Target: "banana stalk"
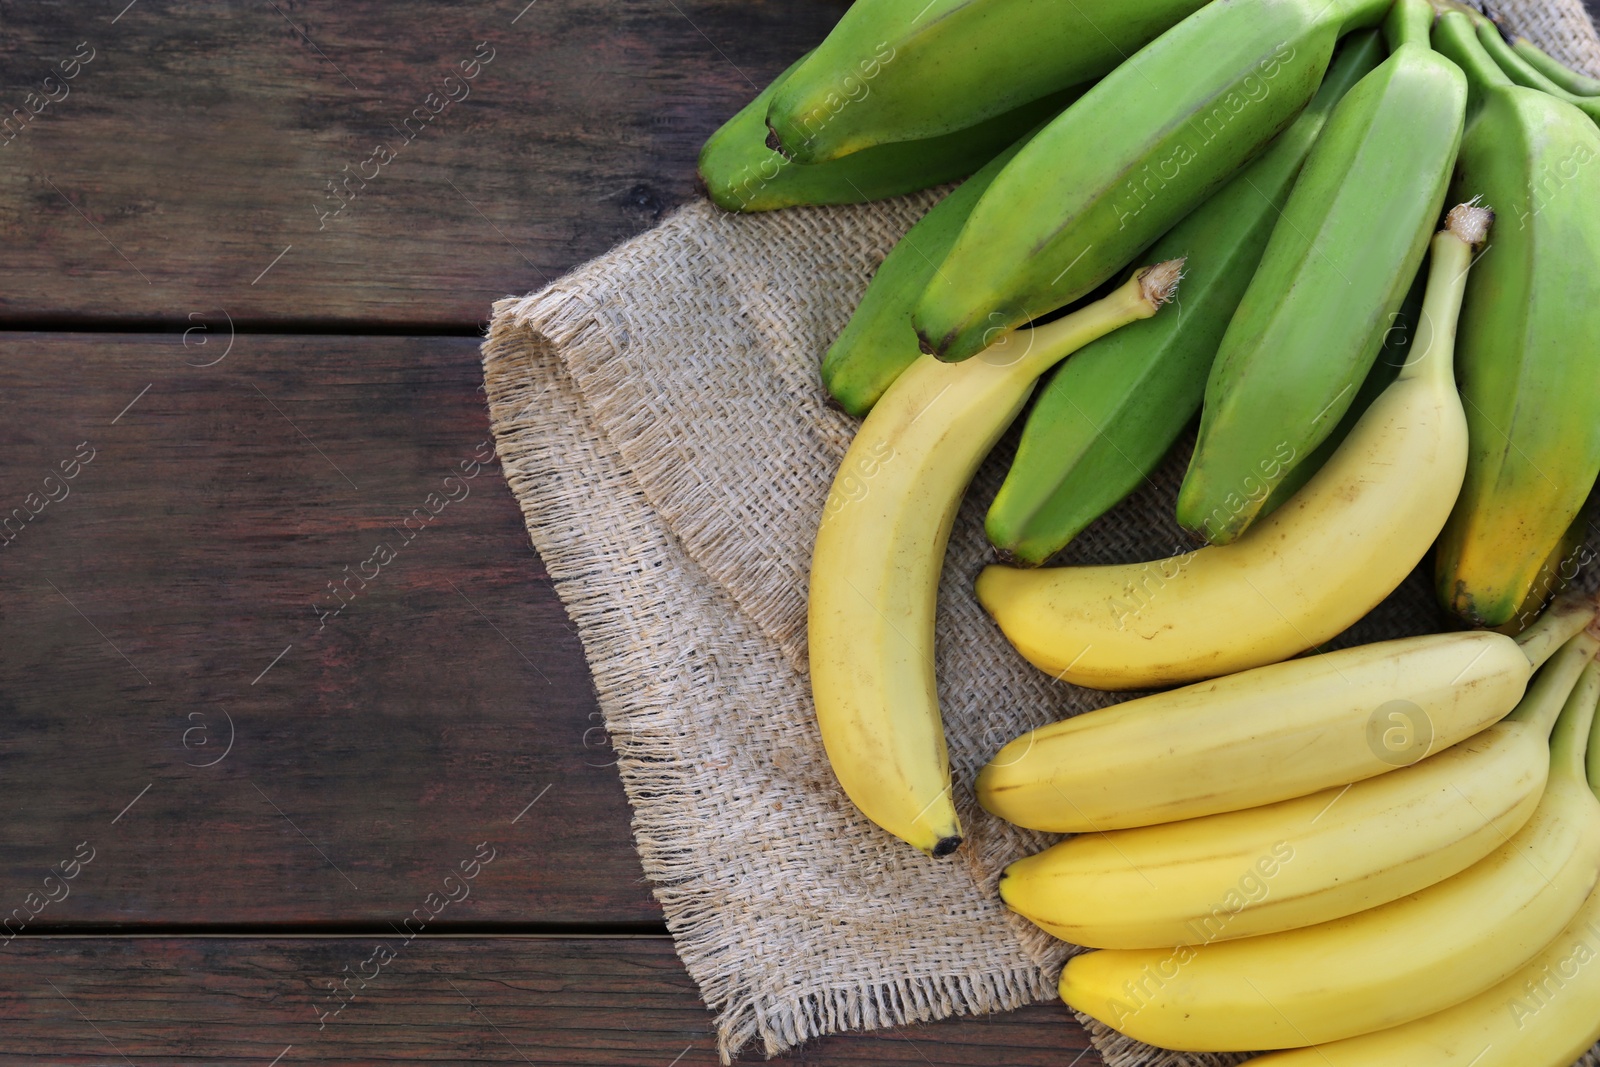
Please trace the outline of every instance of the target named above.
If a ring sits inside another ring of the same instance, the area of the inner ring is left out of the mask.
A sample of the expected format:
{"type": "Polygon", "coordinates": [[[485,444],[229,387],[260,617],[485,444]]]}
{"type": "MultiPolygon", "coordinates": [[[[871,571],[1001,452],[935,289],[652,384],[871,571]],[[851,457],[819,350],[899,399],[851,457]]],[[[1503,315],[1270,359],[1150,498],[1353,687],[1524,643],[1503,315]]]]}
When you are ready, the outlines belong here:
{"type": "Polygon", "coordinates": [[[1433,10],[1426,0],[1397,0],[1389,27],[1398,44],[1391,56],[1341,100],[1299,177],[1255,273],[1222,339],[1207,382],[1198,439],[1177,500],[1179,524],[1214,544],[1232,543],[1259,517],[1272,489],[1329,435],[1349,408],[1417,271],[1440,213],[1462,132],[1467,93],[1462,73],[1427,44],[1433,10]]]}
{"type": "Polygon", "coordinates": [[[949,855],[962,843],[939,712],[934,664],[934,627],[937,588],[947,541],[962,495],[976,468],[1028,399],[1038,375],[1076,349],[1113,329],[1155,313],[1176,291],[1181,261],[1149,267],[1105,298],[1042,328],[1009,337],[979,359],[955,368],[926,357],[903,374],[863,422],[836,476],[823,512],[813,552],[808,605],[810,676],[819,729],[833,769],[847,794],[869,820],[934,857],[949,855]]]}
{"type": "Polygon", "coordinates": [[[1105,74],[1152,39],[1202,5],[1203,0],[1078,0],[1064,5],[1048,0],[863,0],[850,6],[826,40],[791,72],[764,112],[774,148],[800,163],[817,164],[886,144],[938,137],[1105,74]]]}
{"type": "Polygon", "coordinates": [[[1439,47],[1469,74],[1474,112],[1463,143],[1454,190],[1481,191],[1503,214],[1494,239],[1472,271],[1463,314],[1457,360],[1471,448],[1462,492],[1441,537],[1436,558],[1436,584],[1441,603],[1473,626],[1500,626],[1514,619],[1538,584],[1540,573],[1578,515],[1600,470],[1600,377],[1592,373],[1590,349],[1600,331],[1600,133],[1574,108],[1538,91],[1512,85],[1485,53],[1466,16],[1452,12],[1441,16],[1435,34],[1439,47]]]}
{"type": "Polygon", "coordinates": [[[1004,332],[1079,299],[1120,270],[1236,173],[1300,112],[1314,95],[1340,34],[1378,22],[1390,0],[1234,0],[1207,5],[1159,37],[1105,77],[1029,142],[987,189],[912,315],[923,349],[953,362],[968,358],[1004,332]]]}
{"type": "MultiPolygon", "coordinates": [[[[1076,957],[1064,969],[1059,987],[1067,1003],[1096,1017],[1119,1016],[1123,1033],[1162,1047],[1206,1052],[1297,1047],[1349,1038],[1407,1023],[1474,996],[1516,972],[1565,927],[1590,894],[1600,873],[1600,804],[1584,778],[1584,756],[1600,686],[1600,666],[1591,661],[1596,642],[1589,639],[1581,679],[1566,701],[1547,751],[1549,782],[1530,821],[1485,857],[1457,874],[1448,863],[1435,868],[1435,881],[1409,897],[1337,920],[1277,934],[1203,945],[1191,951],[1099,952],[1076,957]],[[1132,983],[1170,960],[1175,976],[1142,989],[1132,983]],[[1130,1005],[1126,989],[1137,990],[1130,1005]]],[[[1353,824],[1347,831],[1372,849],[1383,852],[1376,825],[1353,824]]],[[[1276,880],[1264,880],[1269,901],[1300,858],[1297,850],[1276,880]]]]}
{"type": "Polygon", "coordinates": [[[1473,246],[1486,238],[1491,212],[1463,204],[1450,212],[1447,229],[1435,238],[1416,356],[1369,408],[1325,466],[1290,501],[1234,542],[1144,564],[1024,570],[990,565],[976,581],[979,599],[1024,658],[1064,681],[1101,689],[1136,689],[1186,683],[1276,662],[1332,638],[1369,611],[1404,579],[1430,548],[1459,493],[1468,450],[1466,424],[1452,374],[1455,325],[1473,246]]]}
{"type": "Polygon", "coordinates": [[[1080,90],[1061,90],[970,126],[926,139],[883,145],[834,162],[810,166],[797,165],[766,146],[764,117],[770,97],[805,60],[801,58],[714,133],[703,146],[698,161],[698,176],[712,202],[729,211],[758,212],[803,205],[848,204],[897,196],[966,177],[1042,121],[1057,113],[1082,94],[1080,90]]]}
{"type": "Polygon", "coordinates": [[[1041,564],[1147,478],[1198,410],[1208,370],[1219,340],[1256,266],[1296,175],[1338,100],[1383,58],[1382,43],[1374,30],[1347,37],[1312,102],[1255,162],[1173,229],[1150,250],[1149,259],[1188,256],[1182,313],[1128,326],[1086,348],[1052,375],[1029,414],[1013,464],[986,517],[986,531],[1006,559],[1025,565],[1041,564]]]}
{"type": "MultiPolygon", "coordinates": [[[[999,885],[1007,906],[1064,940],[1098,949],[1139,950],[1201,945],[1309,927],[1397,900],[1474,865],[1520,829],[1530,818],[1546,785],[1551,726],[1600,641],[1580,634],[1540,674],[1513,714],[1478,734],[1399,771],[1278,803],[1178,822],[1074,837],[1008,867],[999,885]],[[1271,885],[1238,892],[1241,875],[1252,871],[1271,885]],[[1273,869],[1255,868],[1262,856],[1276,859],[1273,869]]],[[[1106,956],[1095,966],[1120,967],[1133,956],[1106,956]]]]}
{"type": "Polygon", "coordinates": [[[1600,99],[1590,96],[1571,92],[1531,64],[1504,38],[1498,26],[1475,12],[1453,13],[1473,24],[1480,44],[1503,74],[1514,84],[1537,90],[1574,106],[1594,121],[1600,122],[1600,99]]]}
{"type": "Polygon", "coordinates": [[[1525,37],[1518,36],[1511,41],[1512,50],[1532,68],[1566,91],[1576,95],[1589,96],[1600,96],[1600,81],[1570,68],[1551,56],[1525,37]]]}

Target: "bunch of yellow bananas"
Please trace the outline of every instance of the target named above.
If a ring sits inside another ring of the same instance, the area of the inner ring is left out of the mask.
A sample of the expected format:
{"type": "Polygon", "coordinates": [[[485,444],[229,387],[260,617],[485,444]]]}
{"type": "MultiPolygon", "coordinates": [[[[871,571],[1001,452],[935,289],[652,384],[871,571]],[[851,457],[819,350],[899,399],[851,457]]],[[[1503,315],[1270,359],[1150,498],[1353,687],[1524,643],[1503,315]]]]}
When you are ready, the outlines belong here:
{"type": "Polygon", "coordinates": [[[1600,905],[1600,742],[1588,743],[1600,690],[1594,603],[1555,596],[1574,573],[1587,526],[1581,509],[1600,471],[1600,382],[1582,356],[1600,320],[1600,85],[1451,0],[856,0],[835,31],[710,138],[699,167],[711,199],[735,212],[864,201],[964,178],[885,258],[820,370],[831,399],[862,421],[821,514],[810,576],[810,676],[821,736],[842,788],[875,824],[937,858],[962,840],[934,675],[936,596],[950,527],[973,474],[1040,387],[985,527],[1002,561],[978,576],[975,594],[1020,654],[1061,681],[1101,689],[1171,689],[1035,730],[1003,747],[975,782],[981,806],[1019,826],[1079,835],[1009,866],[999,886],[1008,907],[1090,952],[1073,958],[1060,979],[1066,1002],[1133,1037],[1176,1050],[1277,1052],[1261,1062],[1563,1066],[1599,1036],[1600,905]],[[1198,435],[1174,509],[1202,544],[1169,559],[1090,567],[1039,567],[1147,478],[1199,413],[1198,435]],[[1471,629],[1294,658],[1344,631],[1391,593],[1432,550],[1440,605],[1471,629]],[[1183,279],[1181,312],[1159,314],[1183,279]]]}

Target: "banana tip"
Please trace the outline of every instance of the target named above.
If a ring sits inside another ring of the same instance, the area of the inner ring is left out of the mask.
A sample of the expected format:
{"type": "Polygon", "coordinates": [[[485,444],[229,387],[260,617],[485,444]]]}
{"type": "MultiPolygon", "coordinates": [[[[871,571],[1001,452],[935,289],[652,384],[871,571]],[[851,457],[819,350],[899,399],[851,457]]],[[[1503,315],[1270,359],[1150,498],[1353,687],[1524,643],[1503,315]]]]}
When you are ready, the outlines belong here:
{"type": "Polygon", "coordinates": [[[935,858],[944,858],[955,852],[963,842],[963,838],[959,835],[950,835],[940,839],[933,848],[931,854],[935,858]]]}
{"type": "Polygon", "coordinates": [[[1183,276],[1182,270],[1186,262],[1186,258],[1179,258],[1158,263],[1144,269],[1139,276],[1142,296],[1154,306],[1158,308],[1175,296],[1180,282],[1183,276]]]}
{"type": "Polygon", "coordinates": [[[775,128],[768,121],[767,126],[768,131],[765,143],[766,147],[772,151],[778,153],[786,159],[790,159],[789,153],[785,150],[777,132],[775,128]]]}
{"type": "Polygon", "coordinates": [[[1463,242],[1474,247],[1484,242],[1495,217],[1494,211],[1490,207],[1480,204],[1480,197],[1475,197],[1470,201],[1458,205],[1451,209],[1446,218],[1446,229],[1463,242]]]}

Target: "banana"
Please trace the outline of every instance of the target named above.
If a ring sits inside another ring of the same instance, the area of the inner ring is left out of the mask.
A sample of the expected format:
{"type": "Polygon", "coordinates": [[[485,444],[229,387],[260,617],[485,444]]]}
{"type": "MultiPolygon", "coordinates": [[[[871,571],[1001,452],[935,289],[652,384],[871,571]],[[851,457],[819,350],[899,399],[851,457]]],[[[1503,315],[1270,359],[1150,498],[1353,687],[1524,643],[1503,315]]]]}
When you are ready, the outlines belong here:
{"type": "MultiPolygon", "coordinates": [[[[999,890],[1007,906],[1063,940],[1095,948],[1131,950],[1200,945],[1312,926],[1397,900],[1469,867],[1500,845],[1529,819],[1545,785],[1549,762],[1547,739],[1557,714],[1600,642],[1585,634],[1572,639],[1538,677],[1512,715],[1478,734],[1401,770],[1286,801],[1178,822],[1077,836],[1008,866],[999,890]]],[[[1093,966],[1120,967],[1121,955],[1093,966]]]]}
{"type": "Polygon", "coordinates": [[[1338,99],[1382,59],[1382,43],[1374,30],[1347,37],[1312,102],[1257,160],[1169,232],[1147,254],[1152,260],[1187,255],[1182,314],[1158,317],[1120,330],[1083,350],[1054,373],[1028,416],[1014,462],[985,519],[989,539],[1009,559],[1029,566],[1042,563],[1149,476],[1198,409],[1208,368],[1220,337],[1251,276],[1294,179],[1338,99]]]}
{"type": "Polygon", "coordinates": [[[1512,50],[1530,66],[1564,90],[1575,95],[1590,96],[1600,95],[1600,81],[1567,67],[1526,38],[1519,36],[1511,41],[1512,50]]]}
{"type": "Polygon", "coordinates": [[[1030,662],[1066,682],[1101,689],[1149,688],[1184,683],[1277,662],[1334,636],[1356,621],[1399,584],[1427,551],[1455,501],[1466,462],[1466,425],[1451,374],[1455,324],[1473,247],[1485,238],[1491,212],[1463,204],[1450,212],[1449,227],[1434,239],[1418,354],[1369,408],[1325,466],[1291,500],[1236,541],[1151,563],[1025,570],[991,565],[979,575],[976,594],[1011,642],[1030,662]]]}
{"type": "MultiPolygon", "coordinates": [[[[1472,998],[1435,1013],[1392,1028],[1334,1042],[1256,1057],[1247,1062],[1260,1067],[1568,1067],[1600,1039],[1600,936],[1600,890],[1595,889],[1564,929],[1515,973],[1472,998]]],[[[1590,787],[1600,786],[1600,725],[1599,716],[1591,730],[1587,757],[1590,787]]]]}
{"type": "Polygon", "coordinates": [[[1182,262],[1167,262],[1147,269],[1106,297],[1044,327],[1008,338],[979,359],[955,368],[926,357],[903,373],[861,425],[833,482],[815,540],[809,590],[809,650],[811,685],[820,732],[833,769],[850,800],[877,825],[935,857],[949,855],[961,842],[938,706],[934,666],[934,624],[937,587],[948,537],[964,490],[981,461],[1025,403],[1039,374],[1082,345],[1122,325],[1153,314],[1176,290],[1182,262]]]}
{"type": "Polygon", "coordinates": [[[1574,108],[1538,91],[1510,84],[1479,45],[1496,32],[1474,34],[1467,16],[1453,12],[1442,15],[1435,33],[1438,47],[1470,74],[1474,112],[1463,143],[1455,189],[1479,191],[1503,212],[1494,240],[1474,268],[1464,306],[1457,360],[1471,444],[1463,489],[1440,540],[1435,564],[1439,599],[1453,613],[1475,626],[1499,626],[1512,620],[1535,587],[1544,564],[1575,519],[1600,471],[1600,378],[1592,373],[1591,347],[1600,330],[1600,200],[1600,131],[1574,108]]]}
{"type": "Polygon", "coordinates": [[[1321,80],[1339,34],[1378,22],[1390,0],[1233,0],[1205,5],[1110,73],[1033,138],[989,186],[914,310],[913,321],[924,349],[952,362],[968,358],[1001,333],[1082,297],[1122,268],[1217,189],[1303,109],[1321,80]]]}
{"type": "MultiPolygon", "coordinates": [[[[827,351],[820,370],[824,384],[838,405],[851,415],[863,418],[898,376],[922,355],[909,321],[910,309],[939,265],[983,191],[1035,131],[1030,131],[1006,148],[928,211],[896,244],[876,270],[848,324],[827,351]]],[[[841,164],[820,164],[821,169],[841,164]]]]}
{"type": "Polygon", "coordinates": [[[729,211],[756,212],[802,205],[847,204],[897,196],[968,176],[1029,130],[1066,107],[1082,93],[1070,88],[1024,104],[972,126],[930,138],[880,146],[838,161],[812,166],[797,165],[766,146],[764,119],[769,98],[805,60],[801,58],[714,133],[703,146],[698,161],[698,177],[713,202],[729,211]]]}
{"type": "Polygon", "coordinates": [[[1461,71],[1427,46],[1433,11],[1427,0],[1397,0],[1390,24],[1398,44],[1391,56],[1341,101],[1303,168],[1261,260],[1219,345],[1207,382],[1198,438],[1177,500],[1178,523],[1215,545],[1233,542],[1257,519],[1272,487],[1327,438],[1350,406],[1417,271],[1440,213],[1463,128],[1467,91],[1461,71]]]}
{"type": "Polygon", "coordinates": [[[965,128],[1049,94],[1099,77],[1201,5],[1203,0],[1079,0],[1065,6],[1046,0],[865,0],[850,7],[822,44],[799,63],[771,98],[764,115],[775,148],[801,164],[817,164],[884,144],[931,138],[965,128]]]}
{"type": "Polygon", "coordinates": [[[1479,42],[1497,67],[1515,84],[1540,91],[1576,107],[1592,120],[1600,122],[1600,99],[1590,96],[1571,92],[1527,61],[1505,38],[1497,25],[1475,12],[1469,10],[1454,12],[1459,20],[1470,21],[1476,30],[1479,42]]]}
{"type": "Polygon", "coordinates": [[[1425,284],[1425,272],[1419,271],[1400,308],[1383,329],[1383,339],[1379,354],[1356,393],[1354,399],[1331,432],[1304,458],[1285,471],[1268,492],[1257,515],[1258,519],[1268,516],[1297,492],[1326,463],[1375,399],[1394,381],[1407,358],[1410,344],[1415,338],[1425,284]]]}
{"type": "Polygon", "coordinates": [[[1048,832],[1085,833],[1169,823],[1287,800],[1380,775],[1446,749],[1503,718],[1525,694],[1531,671],[1594,618],[1594,603],[1574,597],[1560,602],[1518,640],[1489,632],[1461,632],[1391,640],[1274,664],[1089,712],[1026,733],[1003,746],[977,776],[976,795],[984,809],[1017,825],[1048,832]]]}
{"type": "MultiPolygon", "coordinates": [[[[1600,689],[1600,668],[1591,661],[1563,710],[1548,752],[1549,781],[1532,817],[1516,835],[1460,874],[1442,865],[1433,884],[1401,900],[1316,926],[1185,950],[1093,952],[1071,959],[1062,973],[1059,989],[1066,1002],[1139,1040],[1168,1048],[1199,1051],[1234,1051],[1296,1047],[1343,1039],[1399,1025],[1460,1003],[1512,975],[1562,930],[1587,899],[1600,873],[1600,804],[1584,778],[1584,752],[1600,689]]],[[[1374,825],[1353,828],[1362,835],[1381,830],[1374,825]]]]}

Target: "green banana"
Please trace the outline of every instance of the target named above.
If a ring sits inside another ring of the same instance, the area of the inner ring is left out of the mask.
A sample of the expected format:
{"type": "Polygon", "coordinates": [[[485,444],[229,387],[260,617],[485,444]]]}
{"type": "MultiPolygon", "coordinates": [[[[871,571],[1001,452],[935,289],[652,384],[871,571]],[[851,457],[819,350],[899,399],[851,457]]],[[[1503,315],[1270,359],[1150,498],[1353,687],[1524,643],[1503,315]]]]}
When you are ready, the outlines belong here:
{"type": "Polygon", "coordinates": [[[1511,43],[1512,50],[1530,66],[1563,89],[1576,95],[1593,96],[1600,95],[1600,81],[1568,67],[1545,52],[1525,37],[1518,36],[1511,43]]]}
{"type": "MultiPolygon", "coordinates": [[[[922,355],[910,323],[910,309],[941,262],[976,202],[998,173],[1037,130],[1025,133],[939,202],[902,237],[879,266],[844,330],[830,347],[820,368],[824,386],[847,413],[863,418],[896,378],[922,355]]],[[[850,156],[839,164],[819,164],[812,170],[841,165],[859,156],[850,156]]],[[[858,155],[869,155],[882,149],[870,149],[858,155]]]]}
{"type": "Polygon", "coordinates": [[[1500,211],[1502,221],[1468,282],[1456,356],[1471,445],[1463,490],[1439,541],[1436,562],[1437,593],[1448,610],[1476,626],[1501,626],[1517,616],[1600,474],[1600,377],[1593,373],[1591,347],[1600,330],[1600,133],[1574,108],[1539,91],[1511,84],[1484,49],[1467,16],[1452,12],[1441,16],[1434,35],[1440,49],[1469,73],[1474,110],[1460,154],[1455,188],[1480,193],[1500,211]]]}
{"type": "Polygon", "coordinates": [[[1029,142],[987,189],[915,309],[912,320],[924,349],[952,362],[968,358],[1006,331],[1082,297],[1128,264],[1134,256],[1206,199],[1300,112],[1319,84],[1340,34],[1379,21],[1390,0],[1230,0],[1204,6],[1105,77],[1029,142]]]}
{"type": "Polygon", "coordinates": [[[1201,6],[1204,0],[1073,0],[1065,5],[1050,0],[856,0],[823,43],[794,70],[771,100],[765,115],[774,148],[800,163],[816,164],[887,143],[930,138],[972,125],[1038,98],[1103,75],[1162,32],[1201,6]]]}
{"type": "Polygon", "coordinates": [[[1398,0],[1387,28],[1397,43],[1392,55],[1342,100],[1308,159],[1218,351],[1207,383],[1198,438],[1178,499],[1178,522],[1216,545],[1232,542],[1258,518],[1272,488],[1331,433],[1353,401],[1378,352],[1384,334],[1418,270],[1441,209],[1461,135],[1467,94],[1463,74],[1426,44],[1432,9],[1426,0],[1398,0]]]}
{"type": "Polygon", "coordinates": [[[1188,255],[1181,314],[1143,320],[1091,344],[1055,372],[1030,413],[1012,467],[987,514],[987,536],[1011,563],[1040,565],[1149,476],[1198,409],[1212,355],[1252,273],[1297,173],[1337,101],[1383,58],[1383,44],[1371,30],[1347,38],[1311,104],[1261,157],[1166,235],[1149,252],[1160,260],[1188,255]]]}
{"type": "Polygon", "coordinates": [[[1421,269],[1399,309],[1384,329],[1379,353],[1350,406],[1331,433],[1300,462],[1289,468],[1268,494],[1258,517],[1265,518],[1285,502],[1317,473],[1338,448],[1371,404],[1396,378],[1408,359],[1411,344],[1416,338],[1425,287],[1427,270],[1421,269]]]}
{"type": "Polygon", "coordinates": [[[1594,121],[1600,122],[1600,99],[1571,92],[1532,65],[1507,42],[1497,25],[1482,16],[1472,13],[1461,15],[1473,23],[1480,43],[1496,65],[1514,84],[1538,90],[1574,106],[1594,121]]]}
{"type": "Polygon", "coordinates": [[[1067,106],[1081,94],[1081,90],[1065,90],[1037,99],[968,127],[925,139],[882,145],[838,161],[812,166],[797,165],[766,146],[764,117],[769,99],[791,74],[806,61],[801,58],[714,133],[703,146],[698,161],[698,175],[711,200],[728,211],[755,212],[803,205],[846,204],[897,196],[968,176],[1030,129],[1067,106]]]}

